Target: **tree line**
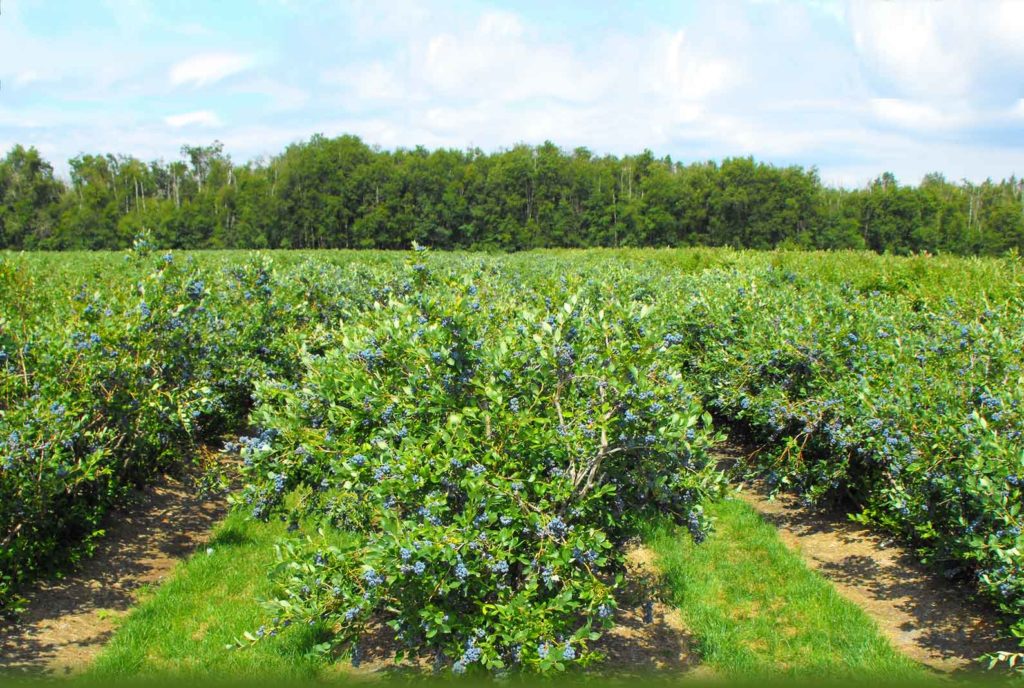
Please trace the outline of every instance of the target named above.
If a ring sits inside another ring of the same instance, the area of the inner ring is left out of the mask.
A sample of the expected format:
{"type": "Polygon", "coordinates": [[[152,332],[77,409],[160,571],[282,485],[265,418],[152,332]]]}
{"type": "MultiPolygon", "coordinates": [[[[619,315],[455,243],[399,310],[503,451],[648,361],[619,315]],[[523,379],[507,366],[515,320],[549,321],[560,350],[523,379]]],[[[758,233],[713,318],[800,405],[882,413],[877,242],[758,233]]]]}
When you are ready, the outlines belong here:
{"type": "Polygon", "coordinates": [[[949,182],[940,174],[929,174],[916,186],[902,185],[888,172],[858,190],[823,186],[815,168],[779,167],[746,158],[684,164],[646,152],[629,156],[597,156],[584,147],[566,151],[549,142],[538,146],[520,145],[496,152],[425,148],[382,150],[349,135],[332,138],[316,135],[271,158],[235,165],[219,141],[207,146],[183,146],[180,160],[144,162],[132,156],[83,154],[69,160],[70,180],[60,179],[36,149],[15,145],[0,162],[0,248],[33,250],[122,249],[143,231],[164,248],[407,248],[414,242],[441,249],[519,250],[545,247],[728,245],[739,248],[867,249],[892,253],[933,252],[992,255],[1024,249],[1024,180],[949,182]]]}

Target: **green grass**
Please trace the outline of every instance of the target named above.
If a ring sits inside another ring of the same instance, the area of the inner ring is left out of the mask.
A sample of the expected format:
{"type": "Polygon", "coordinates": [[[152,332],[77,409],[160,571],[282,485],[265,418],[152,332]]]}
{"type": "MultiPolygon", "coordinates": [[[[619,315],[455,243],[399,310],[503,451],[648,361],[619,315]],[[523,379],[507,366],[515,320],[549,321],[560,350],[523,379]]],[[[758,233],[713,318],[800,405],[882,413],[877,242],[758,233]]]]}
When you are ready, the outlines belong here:
{"type": "MultiPolygon", "coordinates": [[[[657,555],[672,603],[679,607],[705,662],[718,676],[741,679],[759,676],[844,679],[861,679],[871,676],[893,680],[924,679],[934,675],[894,650],[867,615],[854,604],[841,597],[827,581],[811,571],[780,540],[774,528],[745,503],[731,499],[709,506],[709,513],[716,518],[714,534],[703,544],[696,547],[686,533],[665,522],[652,524],[644,539],[657,555]]],[[[209,554],[202,550],[181,566],[170,581],[152,592],[128,617],[85,678],[106,680],[145,677],[216,677],[234,679],[319,679],[340,677],[307,651],[319,640],[316,629],[293,627],[274,640],[241,649],[226,649],[226,645],[265,622],[266,613],[257,600],[271,593],[267,573],[275,558],[273,544],[284,533],[283,525],[254,523],[241,515],[232,515],[216,530],[209,554]]]]}
{"type": "Polygon", "coordinates": [[[308,679],[316,677],[323,661],[307,652],[318,641],[316,628],[291,626],[274,640],[239,649],[225,649],[227,645],[266,622],[267,613],[257,600],[266,598],[271,590],[268,573],[275,561],[274,542],[285,533],[280,523],[261,524],[246,519],[244,515],[234,514],[217,528],[207,550],[200,550],[178,568],[170,581],[156,589],[124,620],[113,639],[84,678],[88,680],[148,677],[262,679],[308,679]]]}
{"type": "Polygon", "coordinates": [[[652,524],[644,539],[657,556],[671,602],[680,608],[685,622],[696,637],[704,663],[725,677],[786,676],[806,678],[859,679],[874,677],[897,680],[924,679],[933,674],[894,649],[863,610],[841,596],[828,581],[808,569],[798,555],[785,547],[774,528],[748,505],[733,498],[711,505],[708,512],[716,518],[714,534],[697,547],[685,531],[665,522],[652,524]]]}

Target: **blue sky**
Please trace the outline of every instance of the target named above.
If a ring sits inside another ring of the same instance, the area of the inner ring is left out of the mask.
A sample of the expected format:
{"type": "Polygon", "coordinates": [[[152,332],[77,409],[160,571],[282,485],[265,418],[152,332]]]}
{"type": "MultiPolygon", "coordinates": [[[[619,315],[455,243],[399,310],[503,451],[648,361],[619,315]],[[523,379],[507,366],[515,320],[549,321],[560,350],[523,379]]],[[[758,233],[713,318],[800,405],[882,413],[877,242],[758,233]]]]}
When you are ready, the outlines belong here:
{"type": "Polygon", "coordinates": [[[314,133],[353,133],[380,147],[479,147],[487,151],[550,139],[565,148],[585,146],[601,154],[651,151],[685,161],[748,155],[778,164],[816,165],[827,184],[861,185],[885,170],[912,184],[928,171],[976,181],[1024,174],[1024,0],[878,2],[853,0],[661,2],[525,0],[521,2],[226,0],[0,0],[0,151],[18,143],[37,146],[63,174],[67,159],[82,152],[119,152],[147,159],[177,159],[181,145],[222,141],[236,162],[272,155],[314,133]]]}

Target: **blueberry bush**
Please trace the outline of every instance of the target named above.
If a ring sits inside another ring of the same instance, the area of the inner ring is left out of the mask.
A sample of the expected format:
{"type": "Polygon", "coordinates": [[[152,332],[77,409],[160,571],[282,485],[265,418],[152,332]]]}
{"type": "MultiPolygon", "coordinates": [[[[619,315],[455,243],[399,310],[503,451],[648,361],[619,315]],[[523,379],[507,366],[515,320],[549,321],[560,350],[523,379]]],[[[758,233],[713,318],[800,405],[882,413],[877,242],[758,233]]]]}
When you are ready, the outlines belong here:
{"type": "Polygon", "coordinates": [[[502,288],[508,279],[500,271],[435,271],[420,262],[410,266],[408,280],[344,326],[343,337],[323,353],[303,356],[302,384],[259,383],[253,420],[263,431],[242,444],[246,485],[237,498],[258,519],[278,512],[357,535],[346,548],[320,546],[315,539],[287,543],[277,574],[276,624],[319,622],[330,627],[328,648],[346,647],[358,664],[361,639],[371,624],[388,624],[403,644],[399,655],[427,659],[454,672],[523,669],[544,672],[594,660],[590,645],[611,623],[624,566],[624,541],[636,532],[637,521],[656,512],[672,514],[701,539],[706,528],[699,503],[722,489],[722,475],[710,461],[711,423],[677,371],[665,362],[666,349],[645,302],[618,296],[615,281],[564,280],[552,297],[530,287],[502,288]]]}
{"type": "Polygon", "coordinates": [[[701,540],[710,527],[700,505],[724,486],[710,449],[721,429],[742,432],[760,451],[742,468],[811,502],[841,502],[862,520],[895,533],[936,567],[989,596],[1024,636],[1024,593],[1020,549],[1024,473],[1022,352],[1024,337],[1024,267],[1020,258],[973,260],[838,253],[752,253],[724,249],[538,252],[510,255],[348,252],[196,253],[167,255],[140,244],[127,254],[0,254],[0,605],[10,604],[21,584],[88,551],[102,531],[104,515],[162,472],[186,468],[200,443],[224,443],[241,454],[242,486],[232,499],[256,519],[282,518],[301,527],[282,545],[264,639],[285,623],[312,622],[324,628],[326,650],[360,658],[361,642],[380,625],[391,626],[406,655],[454,671],[547,671],[594,662],[593,639],[610,624],[623,574],[622,545],[650,513],[671,514],[701,540]],[[347,532],[346,546],[326,546],[317,529],[347,532]]]}

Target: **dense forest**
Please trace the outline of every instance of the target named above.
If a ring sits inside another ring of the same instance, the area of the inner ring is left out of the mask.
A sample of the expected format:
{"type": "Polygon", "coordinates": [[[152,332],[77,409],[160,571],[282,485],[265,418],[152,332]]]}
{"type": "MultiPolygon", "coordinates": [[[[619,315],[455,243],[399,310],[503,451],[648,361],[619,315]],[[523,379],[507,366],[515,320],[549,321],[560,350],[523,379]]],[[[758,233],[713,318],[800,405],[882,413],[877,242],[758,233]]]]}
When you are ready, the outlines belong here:
{"type": "Polygon", "coordinates": [[[221,144],[182,147],[180,160],[146,162],[130,156],[81,154],[69,161],[70,180],[61,180],[36,149],[16,145],[0,162],[0,249],[119,249],[145,230],[159,246],[170,248],[406,248],[414,241],[434,247],[514,250],[545,247],[721,245],[755,248],[860,248],[897,253],[928,251],[961,254],[997,254],[1024,248],[1024,180],[953,183],[938,174],[927,175],[918,186],[901,185],[887,172],[860,190],[824,187],[815,169],[773,166],[745,158],[685,164],[645,152],[630,157],[597,156],[583,147],[567,152],[553,144],[523,145],[488,154],[478,150],[381,150],[349,135],[332,138],[316,135],[270,159],[235,165],[221,144]]]}

